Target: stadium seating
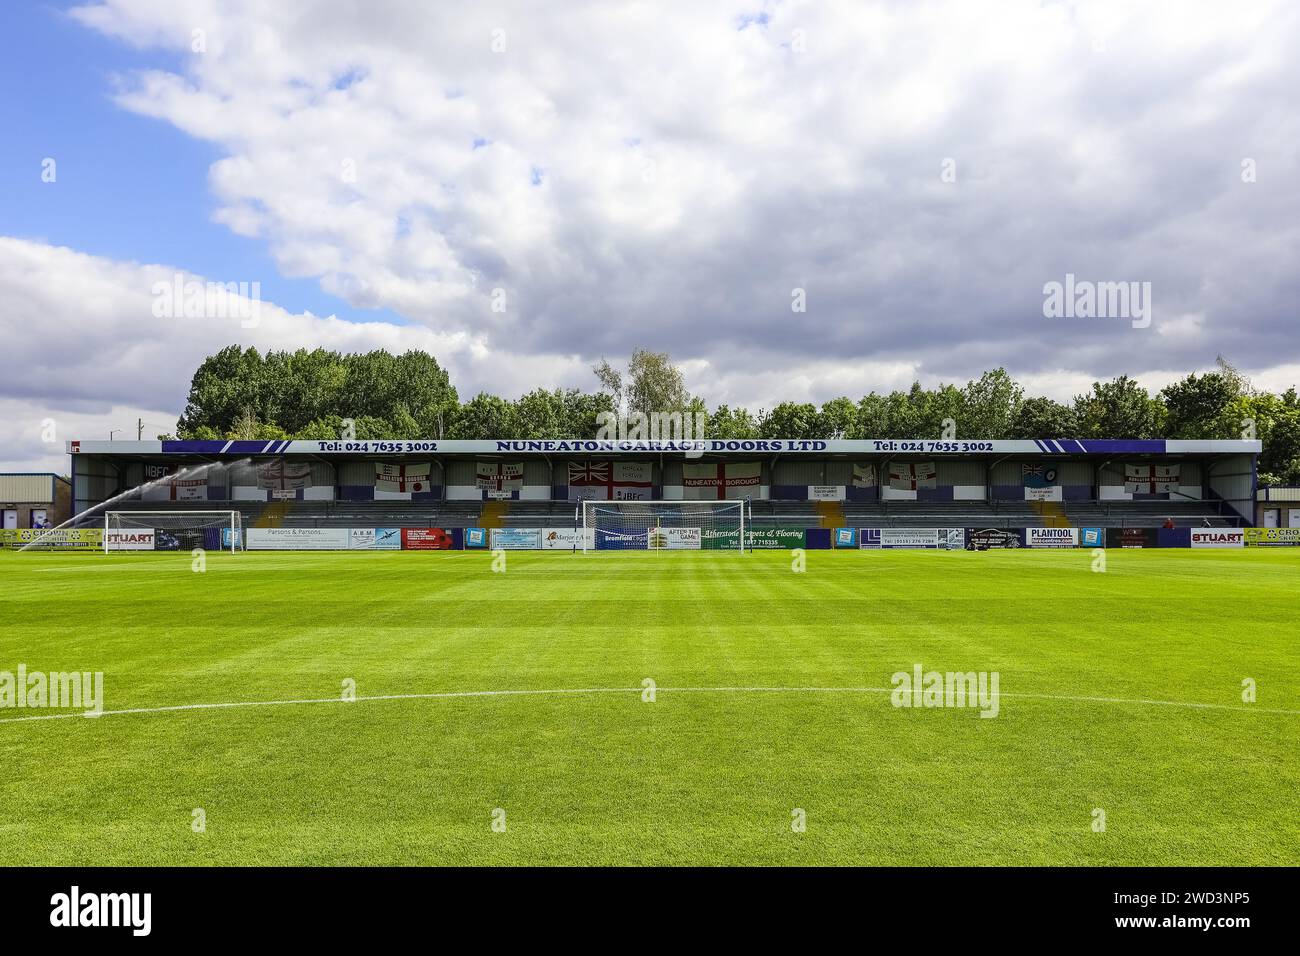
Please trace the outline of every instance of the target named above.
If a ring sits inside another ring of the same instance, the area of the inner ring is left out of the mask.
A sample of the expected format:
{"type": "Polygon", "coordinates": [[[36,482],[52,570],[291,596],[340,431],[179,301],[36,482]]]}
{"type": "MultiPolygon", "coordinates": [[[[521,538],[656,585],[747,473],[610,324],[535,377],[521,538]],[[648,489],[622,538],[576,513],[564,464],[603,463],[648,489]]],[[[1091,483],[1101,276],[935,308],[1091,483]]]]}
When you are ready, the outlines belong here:
{"type": "MultiPolygon", "coordinates": [[[[245,528],[256,526],[260,522],[287,527],[424,527],[463,528],[483,525],[483,502],[471,501],[414,502],[406,501],[294,501],[287,504],[207,501],[170,501],[165,508],[173,511],[227,509],[240,511],[245,528]]],[[[1046,522],[1030,502],[1016,501],[893,501],[841,502],[846,527],[917,528],[947,527],[1002,528],[1042,527],[1046,522]]],[[[1170,517],[1178,527],[1228,527],[1241,525],[1241,520],[1221,514],[1216,502],[1187,500],[1099,501],[1071,501],[1062,504],[1065,525],[1076,527],[1160,527],[1170,517]]],[[[499,519],[503,527],[572,527],[579,521],[573,501],[510,501],[499,519]]],[[[755,528],[777,527],[816,528],[821,522],[815,501],[753,501],[752,524],[755,528]]],[[[116,510],[157,510],[158,502],[124,501],[113,505],[116,510]]],[[[86,523],[93,524],[103,519],[93,515],[86,523]]]]}
{"type": "Polygon", "coordinates": [[[1189,500],[1144,500],[1140,501],[1111,501],[1069,502],[1066,509],[1071,525],[1078,527],[1161,527],[1167,518],[1173,518],[1176,527],[1199,527],[1207,524],[1216,527],[1232,527],[1241,524],[1239,520],[1222,516],[1213,502],[1189,500]]]}

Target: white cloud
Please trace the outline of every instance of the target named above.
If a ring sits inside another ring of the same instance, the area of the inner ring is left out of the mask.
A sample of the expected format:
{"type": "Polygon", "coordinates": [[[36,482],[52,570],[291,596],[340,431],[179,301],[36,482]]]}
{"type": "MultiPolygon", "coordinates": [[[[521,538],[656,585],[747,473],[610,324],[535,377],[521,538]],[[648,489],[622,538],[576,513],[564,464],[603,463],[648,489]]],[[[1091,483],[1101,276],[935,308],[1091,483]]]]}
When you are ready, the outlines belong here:
{"type": "MultiPolygon", "coordinates": [[[[1120,330],[1047,328],[1039,319],[1037,289],[1068,271],[1097,280],[1154,280],[1163,319],[1204,312],[1206,337],[1224,338],[1275,321],[1300,233],[1294,112],[1274,109],[1300,81],[1294,57],[1300,10],[1281,1],[1241,11],[1215,2],[1046,4],[1031,0],[921,4],[566,4],[564,17],[532,4],[345,4],[113,0],[76,11],[87,25],[134,43],[187,51],[196,26],[206,31],[208,52],[187,57],[184,73],[145,72],[128,81],[118,102],[217,144],[229,154],[211,169],[217,219],[242,235],[263,237],[285,274],[314,277],[358,307],[385,306],[435,329],[473,330],[494,347],[591,355],[646,345],[723,366],[738,340],[761,341],[770,355],[818,363],[830,355],[908,363],[948,377],[979,371],[958,357],[992,351],[1028,372],[1060,366],[1060,349],[1086,342],[1096,375],[1114,374],[1134,345],[1120,330]],[[1237,180],[1240,158],[1262,152],[1270,174],[1248,187],[1237,180]],[[789,289],[807,287],[811,310],[801,323],[789,318],[789,289]],[[488,309],[495,288],[508,289],[513,307],[504,317],[488,309]],[[956,161],[957,183],[939,181],[943,159],[956,161]],[[768,21],[738,27],[762,8],[768,21]]],[[[1163,357],[1204,360],[1205,346],[1173,334],[1158,344],[1163,357]]],[[[1243,362],[1263,345],[1245,341],[1243,362]]]]}
{"type": "Polygon", "coordinates": [[[204,357],[232,343],[268,351],[320,347],[350,352],[422,349],[436,355],[463,391],[492,385],[505,394],[538,386],[550,387],[591,374],[577,357],[487,350],[467,332],[446,332],[382,322],[358,323],[289,312],[270,302],[260,302],[254,328],[243,328],[252,318],[172,318],[155,316],[156,290],[203,279],[168,266],[116,262],[41,243],[0,237],[0,336],[6,344],[5,376],[0,388],[0,446],[9,449],[9,469],[66,470],[66,459],[59,465],[63,440],[81,437],[108,438],[110,429],[120,430],[119,438],[134,437],[138,418],[146,420],[146,438],[174,430],[176,417],[184,407],[191,374],[204,357]],[[47,419],[56,422],[58,445],[41,440],[47,419]]]}
{"type": "Polygon", "coordinates": [[[452,369],[461,392],[589,383],[588,362],[650,346],[707,371],[690,382],[705,397],[753,407],[905,386],[910,379],[957,382],[1002,364],[1037,391],[1065,398],[1096,379],[1141,369],[1204,369],[1219,355],[1259,371],[1297,362],[1292,328],[1300,241],[1300,122],[1290,104],[1300,81],[1300,8],[1293,4],[1058,2],[646,4],[566,3],[562,16],[539,4],[304,3],[245,0],[108,0],[73,11],[87,27],[146,50],[161,50],[155,69],[119,78],[118,104],[215,144],[222,154],[207,178],[217,222],[264,243],[284,275],[312,278],[356,307],[387,307],[417,324],[361,326],[276,310],[272,327],[247,336],[237,330],[152,325],[140,312],[152,267],[70,259],[71,251],[0,248],[19,267],[4,274],[28,322],[56,316],[83,332],[57,376],[25,363],[5,394],[28,401],[171,408],[180,401],[194,360],[219,345],[427,348],[452,369]],[[1093,281],[1151,281],[1155,304],[1154,327],[1043,320],[1041,287],[1069,272],[1093,281]],[[808,313],[790,312],[791,288],[807,289],[808,313]],[[1257,161],[1258,182],[1240,181],[1244,157],[1257,161]],[[59,266],[43,281],[25,271],[48,260],[59,266]],[[506,290],[507,312],[491,311],[493,290],[506,290]],[[939,179],[945,158],[956,161],[956,183],[939,179]],[[738,27],[761,9],[768,21],[738,27]],[[190,53],[199,29],[207,50],[190,53]]]}

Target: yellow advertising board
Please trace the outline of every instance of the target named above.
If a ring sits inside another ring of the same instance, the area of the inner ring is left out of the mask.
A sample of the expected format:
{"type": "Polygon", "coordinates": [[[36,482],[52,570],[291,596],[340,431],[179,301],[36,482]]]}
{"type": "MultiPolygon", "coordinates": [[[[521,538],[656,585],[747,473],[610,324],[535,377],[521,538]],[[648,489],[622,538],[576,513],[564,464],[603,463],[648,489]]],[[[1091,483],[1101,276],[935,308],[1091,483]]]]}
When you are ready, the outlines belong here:
{"type": "Polygon", "coordinates": [[[1292,545],[1300,545],[1300,528],[1245,528],[1245,540],[1247,545],[1277,546],[1292,545]]]}
{"type": "Polygon", "coordinates": [[[40,548],[77,549],[86,550],[103,548],[103,528],[80,528],[76,529],[8,529],[0,530],[0,547],[21,548],[30,545],[40,548]]]}

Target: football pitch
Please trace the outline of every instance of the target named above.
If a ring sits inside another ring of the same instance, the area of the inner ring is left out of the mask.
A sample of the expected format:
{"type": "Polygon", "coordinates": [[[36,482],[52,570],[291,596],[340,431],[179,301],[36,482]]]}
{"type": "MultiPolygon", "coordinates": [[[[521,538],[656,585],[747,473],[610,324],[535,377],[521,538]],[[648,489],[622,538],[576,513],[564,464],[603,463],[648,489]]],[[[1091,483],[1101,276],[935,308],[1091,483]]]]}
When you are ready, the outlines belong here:
{"type": "Polygon", "coordinates": [[[103,715],[18,705],[0,709],[0,858],[7,864],[838,864],[1297,865],[1300,852],[1300,549],[1109,551],[1101,572],[1089,550],[988,552],[808,552],[800,573],[788,553],[509,553],[501,572],[488,552],[210,553],[200,574],[187,553],[124,555],[0,554],[0,672],[103,672],[103,715]],[[895,677],[917,669],[997,677],[997,706],[896,706],[895,677]]]}

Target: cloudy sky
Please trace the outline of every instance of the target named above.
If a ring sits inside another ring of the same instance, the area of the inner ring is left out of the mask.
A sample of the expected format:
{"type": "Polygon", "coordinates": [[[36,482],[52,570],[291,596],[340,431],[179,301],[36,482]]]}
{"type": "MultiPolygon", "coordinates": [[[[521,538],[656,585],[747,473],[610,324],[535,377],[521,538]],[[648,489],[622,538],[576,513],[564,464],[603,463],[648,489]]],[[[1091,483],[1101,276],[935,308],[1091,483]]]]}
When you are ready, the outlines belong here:
{"type": "Polygon", "coordinates": [[[1067,399],[1096,379],[1132,373],[1153,389],[1224,354],[1262,386],[1282,389],[1300,380],[1300,119],[1300,3],[1029,1],[878,2],[428,3],[421,0],[107,0],[7,5],[0,55],[0,469],[66,471],[65,438],[133,437],[140,417],[148,438],[173,428],[196,362],[220,346],[429,349],[449,368],[462,395],[591,384],[590,363],[644,346],[671,352],[705,399],[753,407],[965,379],[1003,364],[1033,391],[1067,399]],[[1070,275],[1089,282],[1150,282],[1153,321],[1142,329],[1126,318],[1045,318],[1043,285],[1070,275]],[[258,319],[159,314],[157,284],[181,280],[258,284],[258,319]]]}

